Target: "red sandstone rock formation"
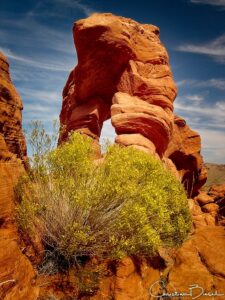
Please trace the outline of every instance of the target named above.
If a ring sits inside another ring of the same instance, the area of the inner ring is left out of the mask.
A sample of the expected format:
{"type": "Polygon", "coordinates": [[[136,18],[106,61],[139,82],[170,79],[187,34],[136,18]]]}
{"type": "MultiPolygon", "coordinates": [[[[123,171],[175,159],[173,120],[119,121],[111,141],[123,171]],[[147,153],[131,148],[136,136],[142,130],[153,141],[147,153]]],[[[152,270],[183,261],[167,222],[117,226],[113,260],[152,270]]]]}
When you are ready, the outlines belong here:
{"type": "Polygon", "coordinates": [[[0,113],[0,159],[7,159],[6,155],[7,151],[10,157],[12,152],[14,154],[23,161],[27,160],[26,159],[26,146],[25,141],[22,130],[22,113],[23,105],[20,97],[12,83],[9,72],[9,65],[7,60],[0,51],[0,108],[1,106],[0,113]]]}
{"type": "Polygon", "coordinates": [[[169,167],[184,184],[189,195],[195,194],[204,183],[206,178],[206,173],[203,167],[202,158],[200,154],[200,137],[173,114],[173,103],[177,92],[170,68],[168,55],[159,38],[159,30],[156,26],[138,23],[130,19],[114,16],[110,14],[94,14],[86,19],[75,22],[73,31],[75,45],[77,50],[78,64],[70,74],[63,92],[63,102],[60,117],[61,123],[65,128],[60,137],[60,142],[66,139],[68,133],[72,130],[79,131],[92,137],[97,145],[100,137],[103,122],[110,118],[117,134],[115,142],[123,145],[135,147],[161,158],[167,167],[169,167]]]}
{"type": "Polygon", "coordinates": [[[175,165],[179,173],[181,180],[187,191],[189,196],[195,196],[206,181],[207,177],[207,171],[203,163],[202,155],[200,155],[201,147],[201,140],[200,135],[196,132],[190,129],[190,127],[186,124],[185,120],[180,117],[175,115],[174,118],[172,137],[171,138],[165,154],[165,156],[171,159],[175,165]]]}
{"type": "MultiPolygon", "coordinates": [[[[225,246],[225,231],[223,226],[203,226],[198,228],[192,236],[177,251],[161,253],[162,257],[155,257],[149,260],[127,257],[119,261],[113,265],[108,266],[106,275],[102,277],[98,285],[98,290],[92,294],[87,290],[86,295],[81,296],[77,299],[88,300],[106,300],[110,299],[121,300],[129,300],[133,299],[150,300],[156,299],[156,296],[162,294],[163,290],[160,287],[159,281],[163,279],[165,283],[166,289],[164,292],[172,293],[176,292],[185,293],[190,293],[189,289],[191,285],[197,285],[202,288],[205,292],[223,294],[219,299],[224,299],[225,291],[225,254],[222,250],[225,246]]],[[[76,287],[76,273],[72,272],[63,281],[65,288],[58,288],[61,278],[48,278],[49,285],[44,286],[41,290],[42,299],[46,299],[47,296],[54,295],[58,299],[65,297],[72,298],[78,295],[76,287]]],[[[193,297],[197,296],[201,289],[196,287],[193,291],[193,297]]],[[[199,299],[204,300],[208,300],[210,296],[200,296],[199,299]]],[[[87,281],[86,284],[96,284],[95,282],[87,281]]],[[[186,300],[192,299],[189,297],[181,297],[186,300]]],[[[94,270],[89,268],[89,273],[94,270]]],[[[86,267],[83,272],[87,272],[86,267]]]]}
{"type": "Polygon", "coordinates": [[[225,225],[225,184],[220,184],[222,185],[212,185],[209,190],[208,192],[201,191],[199,195],[195,197],[195,201],[198,203],[201,208],[202,211],[204,212],[212,215],[217,223],[221,225],[225,225]]]}
{"type": "Polygon", "coordinates": [[[22,131],[22,118],[21,114],[22,106],[22,102],[11,81],[9,71],[9,65],[4,55],[0,52],[0,300],[32,300],[37,298],[38,292],[38,288],[33,286],[33,280],[35,273],[31,264],[27,258],[22,253],[19,246],[20,239],[15,226],[14,213],[14,188],[19,176],[24,173],[24,162],[26,159],[26,146],[22,131]]]}
{"type": "MultiPolygon", "coordinates": [[[[225,233],[218,216],[223,209],[223,188],[213,188],[209,194],[197,193],[206,180],[206,173],[200,153],[201,143],[199,134],[190,129],[186,124],[185,120],[173,114],[173,102],[176,96],[176,87],[174,83],[169,65],[167,52],[159,40],[159,31],[157,27],[150,25],[142,25],[132,20],[107,14],[95,14],[88,18],[74,23],[74,38],[78,56],[78,65],[71,73],[63,92],[63,105],[60,117],[61,123],[66,126],[60,138],[61,142],[65,139],[69,131],[74,130],[80,131],[92,137],[97,145],[100,135],[103,122],[110,117],[117,134],[115,142],[124,146],[133,147],[154,155],[162,160],[167,167],[171,169],[183,183],[189,196],[199,195],[194,199],[188,199],[193,218],[193,233],[189,240],[185,242],[181,248],[171,253],[161,253],[161,258],[148,261],[137,261],[127,258],[114,265],[114,272],[109,274],[101,280],[98,292],[88,299],[102,300],[107,299],[123,300],[134,299],[155,299],[149,296],[149,289],[153,283],[162,277],[167,278],[167,292],[189,292],[189,285],[196,284],[200,286],[207,292],[217,291],[225,295],[225,258],[221,251],[225,246],[225,233]],[[220,193],[219,198],[212,193],[220,193]]],[[[159,285],[153,289],[156,294],[160,289],[159,285]]],[[[195,290],[193,297],[197,295],[195,290]]],[[[204,300],[209,298],[202,296],[204,300]]]]}
{"type": "MultiPolygon", "coordinates": [[[[149,295],[150,291],[152,295],[157,296],[157,293],[162,294],[162,289],[160,292],[160,285],[156,282],[163,278],[167,280],[166,289],[167,293],[182,292],[189,293],[189,286],[194,284],[201,286],[204,290],[208,292],[217,290],[219,292],[225,294],[225,281],[224,277],[225,273],[224,263],[225,259],[225,253],[219,250],[225,247],[224,228],[220,227],[208,227],[197,230],[195,235],[182,246],[167,263],[169,264],[165,270],[162,263],[160,270],[160,261],[155,260],[138,262],[129,258],[122,260],[118,266],[117,273],[113,276],[102,281],[98,293],[90,299],[96,300],[113,299],[118,300],[141,299],[155,299],[157,298],[149,295]],[[217,255],[218,251],[222,255],[217,255]],[[157,268],[153,267],[157,264],[157,268]]],[[[196,288],[193,292],[193,297],[198,295],[199,289],[196,288]]],[[[209,299],[208,296],[202,296],[198,299],[205,300],[209,299]]],[[[189,296],[180,299],[191,299],[189,296]]],[[[223,296],[219,299],[224,299],[223,296]]]]}
{"type": "MultiPolygon", "coordinates": [[[[128,19],[115,17],[108,14],[101,18],[97,15],[77,23],[75,31],[79,37],[77,41],[79,64],[71,74],[64,90],[63,108],[61,114],[61,123],[67,125],[66,131],[61,136],[62,141],[70,130],[79,130],[93,137],[97,144],[103,121],[112,116],[112,121],[117,131],[116,142],[122,145],[135,147],[159,157],[172,168],[174,163],[189,192],[198,189],[204,180],[204,174],[200,152],[200,139],[198,134],[190,130],[183,119],[174,116],[172,112],[172,101],[175,96],[175,88],[172,80],[165,50],[160,44],[156,26],[142,25],[128,19]]],[[[223,249],[225,248],[225,236],[224,227],[218,226],[218,215],[224,216],[224,186],[215,186],[207,193],[202,193],[189,202],[193,218],[193,234],[180,249],[169,252],[162,249],[161,257],[145,260],[128,257],[116,263],[111,261],[107,274],[100,280],[99,288],[95,295],[84,296],[80,295],[80,299],[104,300],[108,299],[123,300],[140,299],[156,299],[149,296],[149,288],[162,277],[167,278],[167,292],[188,292],[189,284],[198,284],[208,292],[225,293],[225,258],[223,249]]],[[[61,300],[75,298],[78,290],[76,273],[73,269],[66,275],[58,274],[40,279],[40,289],[33,279],[35,274],[30,262],[22,253],[18,245],[19,239],[13,219],[14,203],[13,188],[20,174],[25,171],[20,159],[25,157],[25,144],[22,136],[21,123],[21,106],[15,105],[19,98],[13,98],[15,91],[9,78],[8,66],[5,58],[1,54],[0,96],[0,133],[0,300],[31,300],[56,298],[61,300]],[[3,97],[11,94],[11,98],[3,97]]],[[[154,294],[161,291],[157,284],[152,290],[154,294]]],[[[202,296],[200,300],[205,300],[210,298],[202,296]]]]}

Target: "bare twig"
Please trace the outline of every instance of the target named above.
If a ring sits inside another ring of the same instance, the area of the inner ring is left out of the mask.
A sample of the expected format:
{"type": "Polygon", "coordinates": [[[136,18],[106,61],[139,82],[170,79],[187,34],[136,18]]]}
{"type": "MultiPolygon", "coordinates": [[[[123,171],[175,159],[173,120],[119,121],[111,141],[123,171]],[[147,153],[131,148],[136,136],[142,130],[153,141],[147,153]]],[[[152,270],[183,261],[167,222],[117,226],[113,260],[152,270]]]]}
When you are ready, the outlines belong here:
{"type": "Polygon", "coordinates": [[[7,281],[0,282],[0,286],[1,286],[7,283],[16,283],[16,280],[15,279],[11,279],[9,280],[5,280],[7,281]]]}

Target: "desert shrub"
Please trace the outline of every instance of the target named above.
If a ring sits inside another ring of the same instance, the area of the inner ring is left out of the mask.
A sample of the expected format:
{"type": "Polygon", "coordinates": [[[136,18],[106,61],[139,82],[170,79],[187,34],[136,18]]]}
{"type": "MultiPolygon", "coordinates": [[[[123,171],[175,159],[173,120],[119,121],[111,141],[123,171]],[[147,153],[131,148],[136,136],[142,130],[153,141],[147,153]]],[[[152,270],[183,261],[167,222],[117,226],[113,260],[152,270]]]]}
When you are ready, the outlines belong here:
{"type": "Polygon", "coordinates": [[[187,238],[191,225],[191,220],[186,197],[183,187],[172,174],[163,167],[162,163],[152,156],[136,149],[114,145],[108,146],[103,162],[94,161],[93,156],[92,139],[74,132],[67,142],[55,149],[44,153],[44,159],[38,161],[38,165],[33,165],[32,172],[20,180],[17,189],[17,193],[20,199],[20,203],[17,208],[17,218],[20,228],[29,233],[39,233],[47,249],[55,253],[64,260],[71,262],[77,261],[80,257],[90,257],[94,256],[108,258],[118,258],[128,255],[150,256],[156,253],[160,247],[177,247],[187,238]]]}
{"type": "Polygon", "coordinates": [[[57,142],[59,130],[59,124],[57,120],[54,120],[52,124],[52,130],[51,134],[46,132],[46,131],[41,121],[36,120],[29,123],[28,126],[27,130],[25,130],[25,133],[28,144],[32,154],[29,158],[29,161],[30,165],[35,169],[36,173],[40,167],[44,165],[44,161],[46,154],[55,148],[57,142]]]}

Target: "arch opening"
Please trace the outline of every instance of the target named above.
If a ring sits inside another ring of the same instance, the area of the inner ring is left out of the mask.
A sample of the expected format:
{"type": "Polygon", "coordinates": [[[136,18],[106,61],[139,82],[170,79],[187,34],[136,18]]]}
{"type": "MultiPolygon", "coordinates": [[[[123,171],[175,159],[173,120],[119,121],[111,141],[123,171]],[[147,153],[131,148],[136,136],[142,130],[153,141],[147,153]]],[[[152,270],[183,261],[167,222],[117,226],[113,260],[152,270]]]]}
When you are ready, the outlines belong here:
{"type": "Polygon", "coordinates": [[[101,153],[104,153],[105,149],[104,148],[105,143],[108,141],[111,143],[113,143],[115,142],[116,134],[115,129],[112,124],[111,122],[111,118],[109,118],[109,119],[103,122],[103,124],[102,128],[99,142],[101,147],[101,153]]]}

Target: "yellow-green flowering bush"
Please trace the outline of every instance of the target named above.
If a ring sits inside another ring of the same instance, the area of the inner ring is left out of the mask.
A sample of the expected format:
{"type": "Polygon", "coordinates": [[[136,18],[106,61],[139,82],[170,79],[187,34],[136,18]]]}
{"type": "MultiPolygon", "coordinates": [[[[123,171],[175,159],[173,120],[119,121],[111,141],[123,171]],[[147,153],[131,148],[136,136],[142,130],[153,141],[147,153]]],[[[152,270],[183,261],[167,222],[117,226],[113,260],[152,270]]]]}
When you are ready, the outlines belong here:
{"type": "Polygon", "coordinates": [[[148,154],[132,148],[115,145],[109,146],[103,161],[97,162],[93,160],[92,140],[78,133],[73,133],[68,142],[45,154],[38,166],[33,165],[32,170],[26,177],[22,178],[17,188],[17,192],[20,198],[20,203],[17,209],[17,219],[22,230],[34,233],[38,230],[46,247],[56,252],[66,260],[72,261],[82,257],[93,256],[111,258],[119,258],[126,255],[150,256],[156,253],[160,247],[177,247],[187,238],[191,225],[191,220],[186,197],[183,187],[171,173],[164,168],[161,162],[148,154]]]}

